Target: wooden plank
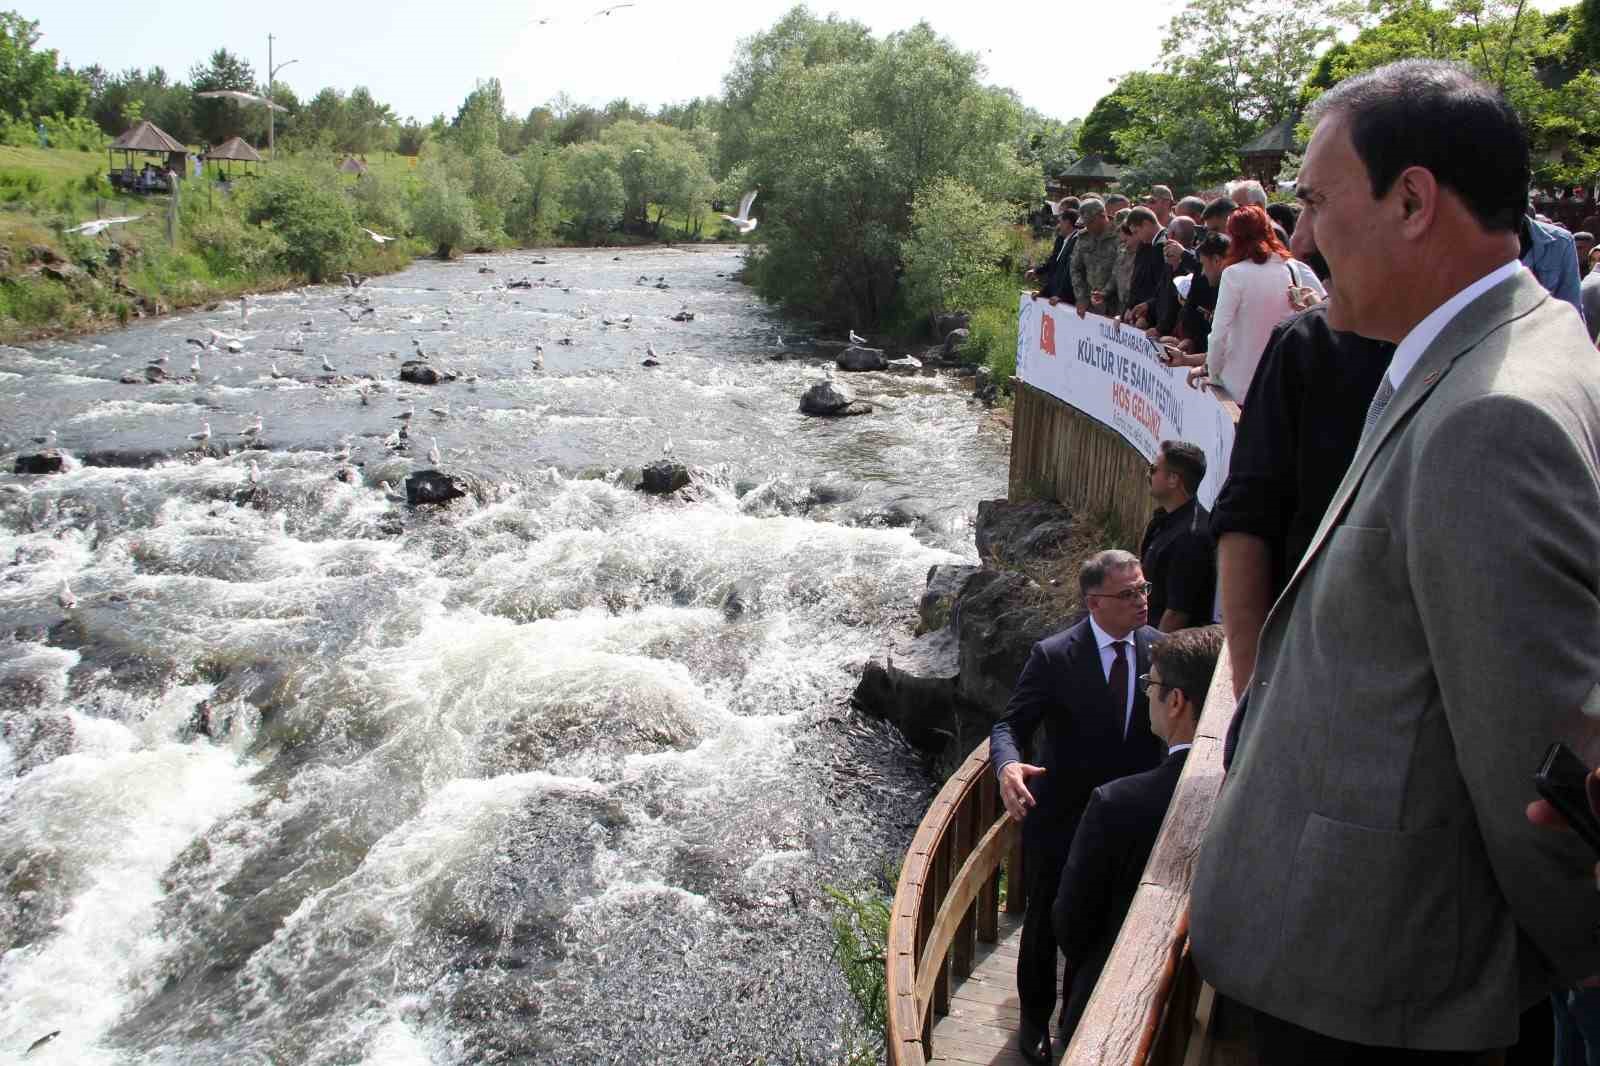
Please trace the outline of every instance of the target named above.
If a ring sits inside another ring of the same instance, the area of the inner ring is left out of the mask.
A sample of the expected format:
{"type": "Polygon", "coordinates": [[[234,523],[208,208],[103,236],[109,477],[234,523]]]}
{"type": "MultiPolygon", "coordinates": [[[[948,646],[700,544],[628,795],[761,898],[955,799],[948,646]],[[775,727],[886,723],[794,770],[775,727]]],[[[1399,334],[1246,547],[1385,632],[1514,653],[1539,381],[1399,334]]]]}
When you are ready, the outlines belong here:
{"type": "Polygon", "coordinates": [[[934,1030],[935,1054],[942,1054],[949,1042],[998,1048],[1014,1046],[1018,1035],[1015,1026],[986,1023],[952,1016],[940,1020],[934,1030]]]}
{"type": "Polygon", "coordinates": [[[941,1062],[956,1063],[962,1066],[1028,1066],[1027,1061],[1017,1048],[993,1048],[981,1045],[950,1044],[948,1051],[941,1051],[929,1061],[935,1063],[941,1062]]]}
{"type": "Polygon", "coordinates": [[[990,869],[1009,848],[1018,834],[1016,824],[1008,819],[1003,819],[990,828],[954,878],[954,886],[940,907],[925,941],[925,953],[918,963],[916,983],[917,998],[921,1000],[933,991],[936,979],[943,968],[943,957],[969,907],[982,887],[981,873],[990,869]]]}
{"type": "MultiPolygon", "coordinates": [[[[952,901],[960,899],[961,893],[951,891],[953,856],[956,840],[954,833],[948,833],[936,853],[933,866],[935,890],[931,897],[937,905],[919,964],[917,993],[919,1001],[924,998],[923,971],[930,963],[934,979],[926,995],[934,1014],[948,1014],[950,994],[949,946],[954,937],[954,929],[948,929],[952,901]]],[[[961,820],[959,811],[954,821],[957,825],[961,820]]]]}
{"type": "MultiPolygon", "coordinates": [[[[976,946],[975,910],[987,876],[978,880],[972,902],[965,906],[950,947],[950,964],[952,977],[959,978],[970,976],[974,969],[976,946]]],[[[965,870],[965,864],[988,825],[979,825],[979,798],[984,788],[979,781],[977,790],[965,806],[954,827],[955,835],[952,851],[952,862],[959,869],[965,870]]]]}

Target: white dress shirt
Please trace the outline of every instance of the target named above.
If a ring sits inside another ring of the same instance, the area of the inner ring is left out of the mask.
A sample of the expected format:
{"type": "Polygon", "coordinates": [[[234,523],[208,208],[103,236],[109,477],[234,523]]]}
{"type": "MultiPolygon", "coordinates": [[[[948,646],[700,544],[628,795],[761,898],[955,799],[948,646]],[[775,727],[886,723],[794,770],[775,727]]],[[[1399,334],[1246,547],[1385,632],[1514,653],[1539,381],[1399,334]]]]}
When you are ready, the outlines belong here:
{"type": "Polygon", "coordinates": [[[1090,615],[1090,623],[1099,651],[1103,674],[1109,684],[1112,665],[1116,655],[1115,642],[1121,640],[1127,645],[1123,650],[1128,673],[1128,689],[1124,711],[1124,738],[1128,737],[1138,673],[1137,646],[1132,632],[1121,638],[1112,637],[1099,626],[1090,615]]]}
{"type": "Polygon", "coordinates": [[[1514,259],[1472,283],[1441,304],[1415,326],[1398,344],[1387,371],[1388,381],[1397,392],[1425,351],[1456,316],[1483,293],[1513,276],[1523,266],[1519,260],[1514,259]]]}
{"type": "Polygon", "coordinates": [[[1185,742],[1169,747],[1166,752],[1167,756],[1188,749],[1192,747],[1192,742],[1185,742]]]}
{"type": "Polygon", "coordinates": [[[1221,274],[1206,358],[1207,374],[1213,383],[1220,385],[1235,402],[1243,403],[1272,331],[1280,322],[1296,312],[1288,296],[1291,282],[1325,296],[1324,288],[1310,269],[1295,259],[1285,260],[1273,255],[1264,264],[1246,260],[1227,266],[1221,274]]]}

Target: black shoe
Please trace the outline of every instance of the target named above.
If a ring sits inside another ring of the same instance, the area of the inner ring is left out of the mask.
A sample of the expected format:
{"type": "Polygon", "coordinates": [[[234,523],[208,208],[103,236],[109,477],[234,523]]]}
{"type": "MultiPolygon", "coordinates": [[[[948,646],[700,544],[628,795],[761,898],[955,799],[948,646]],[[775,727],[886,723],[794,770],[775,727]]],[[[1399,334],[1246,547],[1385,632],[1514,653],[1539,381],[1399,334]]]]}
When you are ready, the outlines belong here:
{"type": "Polygon", "coordinates": [[[1052,1057],[1052,1045],[1048,1031],[1039,1029],[1023,1021],[1019,1033],[1019,1047],[1023,1056],[1030,1062],[1043,1066],[1048,1066],[1052,1057]]]}

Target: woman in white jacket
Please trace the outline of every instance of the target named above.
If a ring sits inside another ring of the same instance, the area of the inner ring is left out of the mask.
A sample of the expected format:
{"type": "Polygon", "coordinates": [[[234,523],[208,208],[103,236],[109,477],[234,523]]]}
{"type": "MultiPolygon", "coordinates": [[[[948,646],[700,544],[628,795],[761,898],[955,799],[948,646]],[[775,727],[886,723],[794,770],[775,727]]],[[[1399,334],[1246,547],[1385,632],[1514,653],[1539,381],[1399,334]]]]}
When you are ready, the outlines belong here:
{"type": "Polygon", "coordinates": [[[1266,211],[1257,205],[1237,209],[1228,219],[1227,229],[1231,242],[1229,256],[1221,276],[1205,365],[1191,372],[1190,383],[1218,388],[1242,404],[1274,327],[1305,304],[1309,289],[1320,300],[1326,293],[1310,267],[1292,258],[1288,249],[1277,239],[1266,211]]]}

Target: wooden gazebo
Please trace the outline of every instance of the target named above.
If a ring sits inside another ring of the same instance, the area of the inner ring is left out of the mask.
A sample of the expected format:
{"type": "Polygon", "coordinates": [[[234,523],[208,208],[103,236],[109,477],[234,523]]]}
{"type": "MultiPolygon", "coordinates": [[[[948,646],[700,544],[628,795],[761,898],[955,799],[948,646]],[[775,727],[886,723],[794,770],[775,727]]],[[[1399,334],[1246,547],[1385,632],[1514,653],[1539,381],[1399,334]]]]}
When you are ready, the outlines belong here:
{"type": "Polygon", "coordinates": [[[139,123],[112,142],[108,150],[110,161],[108,177],[113,186],[136,191],[170,191],[164,175],[136,173],[134,169],[134,154],[154,155],[162,158],[161,171],[169,170],[181,177],[186,171],[188,152],[187,146],[176,140],[147,119],[139,123]],[[114,157],[119,152],[124,155],[123,167],[118,168],[114,157]]]}
{"type": "Polygon", "coordinates": [[[224,180],[231,180],[231,163],[263,165],[264,160],[255,149],[240,137],[236,136],[207,152],[203,158],[208,161],[223,162],[224,180]]]}
{"type": "Polygon", "coordinates": [[[1075,195],[1092,192],[1101,192],[1120,179],[1121,168],[1108,162],[1101,155],[1091,154],[1081,158],[1055,177],[1054,185],[1061,195],[1070,194],[1075,195]]]}
{"type": "Polygon", "coordinates": [[[1264,131],[1257,137],[1238,150],[1242,172],[1248,177],[1260,181],[1265,188],[1271,190],[1285,158],[1289,153],[1300,151],[1303,147],[1295,141],[1295,132],[1301,117],[1297,114],[1292,114],[1264,131]]]}

